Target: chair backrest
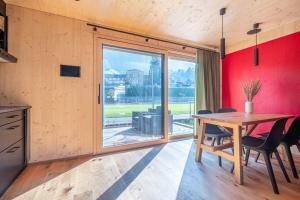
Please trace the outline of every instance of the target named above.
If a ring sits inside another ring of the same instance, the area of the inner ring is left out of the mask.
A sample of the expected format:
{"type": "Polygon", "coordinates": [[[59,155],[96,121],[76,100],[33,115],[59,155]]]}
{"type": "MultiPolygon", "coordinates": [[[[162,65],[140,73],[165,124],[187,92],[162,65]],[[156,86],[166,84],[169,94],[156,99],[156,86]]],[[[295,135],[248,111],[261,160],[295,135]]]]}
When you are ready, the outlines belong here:
{"type": "Polygon", "coordinates": [[[198,114],[211,114],[213,113],[209,110],[200,110],[199,109],[198,114]]]}
{"type": "Polygon", "coordinates": [[[283,134],[283,130],[284,132],[285,125],[288,119],[286,117],[285,119],[281,119],[276,121],[271,130],[263,145],[262,144],[262,148],[268,150],[272,151],[276,149],[280,143],[284,135],[283,134]]]}
{"type": "MultiPolygon", "coordinates": [[[[215,133],[220,131],[219,127],[216,125],[211,124],[207,124],[205,129],[205,133],[215,133]]],[[[211,114],[213,113],[209,110],[200,110],[199,109],[198,114],[211,114]]],[[[199,123],[200,125],[200,121],[199,119],[199,123]]]]}
{"type": "Polygon", "coordinates": [[[284,141],[282,142],[286,142],[289,145],[295,145],[299,144],[300,136],[300,116],[299,116],[295,118],[289,128],[287,132],[284,136],[282,140],[284,141]]]}
{"type": "Polygon", "coordinates": [[[217,112],[220,113],[234,112],[237,112],[237,110],[233,108],[220,108],[220,110],[219,108],[217,112]]]}

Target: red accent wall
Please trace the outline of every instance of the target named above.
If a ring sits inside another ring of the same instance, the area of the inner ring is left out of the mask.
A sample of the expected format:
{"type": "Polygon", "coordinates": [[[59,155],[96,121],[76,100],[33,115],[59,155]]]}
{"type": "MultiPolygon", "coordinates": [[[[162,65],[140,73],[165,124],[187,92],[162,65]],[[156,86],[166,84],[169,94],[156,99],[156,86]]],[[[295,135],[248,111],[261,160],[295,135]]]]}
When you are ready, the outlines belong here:
{"type": "MultiPolygon", "coordinates": [[[[274,113],[300,115],[300,32],[299,32],[276,39],[259,45],[259,65],[254,67],[254,54],[253,56],[254,47],[247,48],[227,55],[226,56],[222,63],[222,97],[223,107],[231,107],[235,108],[239,111],[244,111],[244,97],[242,91],[242,84],[243,82],[255,79],[260,79],[262,83],[262,87],[260,93],[254,98],[254,113],[274,113]]],[[[272,124],[259,126],[256,131],[267,131],[272,124]]]]}

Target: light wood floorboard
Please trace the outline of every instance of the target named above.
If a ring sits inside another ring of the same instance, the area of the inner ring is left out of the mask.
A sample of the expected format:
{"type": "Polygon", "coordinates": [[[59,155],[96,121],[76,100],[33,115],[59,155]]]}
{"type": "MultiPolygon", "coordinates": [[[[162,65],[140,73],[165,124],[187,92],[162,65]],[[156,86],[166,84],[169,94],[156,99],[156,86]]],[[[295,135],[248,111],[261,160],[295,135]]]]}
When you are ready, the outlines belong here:
{"type": "MultiPolygon", "coordinates": [[[[234,181],[234,177],[230,172],[231,162],[224,160],[222,169],[218,165],[217,157],[204,151],[202,159],[202,164],[195,162],[195,142],[191,139],[171,142],[165,145],[101,156],[80,158],[76,159],[51,162],[31,165],[25,169],[1,199],[44,200],[68,199],[81,200],[97,199],[102,200],[118,199],[123,200],[170,200],[174,199],[178,200],[225,199],[247,199],[251,200],[256,199],[292,200],[300,199],[300,180],[294,179],[287,161],[284,163],[292,182],[291,184],[286,182],[276,160],[272,158],[272,161],[280,194],[276,196],[273,192],[264,161],[254,162],[254,155],[250,156],[249,166],[244,168],[244,185],[239,185],[234,181]]],[[[299,172],[300,166],[300,156],[295,156],[296,165],[299,172]]]]}

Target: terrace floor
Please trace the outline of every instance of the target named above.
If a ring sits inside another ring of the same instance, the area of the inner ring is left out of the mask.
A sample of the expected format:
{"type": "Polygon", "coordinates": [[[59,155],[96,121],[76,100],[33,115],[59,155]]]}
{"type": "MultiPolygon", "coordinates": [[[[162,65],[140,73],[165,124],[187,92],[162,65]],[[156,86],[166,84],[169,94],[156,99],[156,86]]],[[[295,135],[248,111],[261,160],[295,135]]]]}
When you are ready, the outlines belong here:
{"type": "MultiPolygon", "coordinates": [[[[104,129],[103,139],[104,145],[104,147],[112,146],[116,146],[134,143],[144,142],[147,141],[156,140],[161,138],[161,136],[153,136],[149,135],[141,134],[137,131],[131,127],[127,126],[128,127],[122,127],[108,128],[104,129]]],[[[193,129],[189,127],[182,124],[177,123],[173,123],[173,131],[171,135],[176,135],[189,134],[193,133],[193,129]]]]}

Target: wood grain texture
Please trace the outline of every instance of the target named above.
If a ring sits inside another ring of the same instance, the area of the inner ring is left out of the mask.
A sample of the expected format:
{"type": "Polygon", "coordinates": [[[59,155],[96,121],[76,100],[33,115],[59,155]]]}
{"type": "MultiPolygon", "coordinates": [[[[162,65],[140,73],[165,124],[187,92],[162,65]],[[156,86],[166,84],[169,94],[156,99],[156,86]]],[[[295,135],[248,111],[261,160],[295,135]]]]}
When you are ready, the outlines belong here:
{"type": "MultiPolygon", "coordinates": [[[[231,124],[235,124],[241,126],[252,125],[267,122],[275,121],[279,119],[286,118],[293,118],[293,116],[292,115],[272,114],[260,114],[252,113],[252,114],[240,112],[233,112],[229,113],[217,113],[209,114],[197,115],[193,115],[194,118],[201,119],[205,119],[206,122],[209,123],[209,121],[218,123],[221,126],[223,126],[231,128],[236,128],[231,126],[231,124]]],[[[252,133],[253,130],[250,129],[252,133]]]]}
{"type": "Polygon", "coordinates": [[[20,59],[17,64],[0,64],[0,105],[31,105],[32,109],[30,113],[30,162],[35,162],[72,157],[100,152],[100,142],[99,137],[101,130],[101,121],[96,117],[101,115],[101,110],[96,102],[101,71],[98,63],[102,62],[99,40],[112,40],[116,43],[125,43],[128,47],[134,45],[144,49],[162,51],[166,57],[170,54],[182,55],[192,60],[195,56],[196,50],[188,47],[184,49],[180,46],[154,40],[146,42],[145,38],[101,29],[95,32],[82,21],[12,5],[8,5],[9,25],[9,51],[20,59]],[[81,66],[81,78],[60,77],[59,72],[60,64],[81,66]]]}
{"type": "MultiPolygon", "coordinates": [[[[205,122],[204,124],[202,119],[200,122],[200,123],[197,136],[198,136],[197,145],[197,147],[199,147],[203,144],[205,135],[205,130],[206,126],[205,122]]],[[[197,148],[196,150],[195,159],[196,161],[201,162],[202,154],[202,148],[197,148]]]]}
{"type": "Polygon", "coordinates": [[[245,134],[250,135],[253,131],[257,124],[274,121],[285,118],[290,118],[294,117],[289,115],[269,114],[253,114],[237,112],[230,112],[228,113],[219,113],[207,114],[193,115],[193,118],[200,120],[200,124],[195,159],[197,161],[201,161],[202,153],[202,148],[209,152],[234,162],[234,172],[235,178],[238,184],[243,184],[243,179],[242,152],[242,142],[241,138],[243,133],[241,127],[250,125],[252,126],[248,131],[246,127],[245,134]],[[234,150],[233,155],[231,155],[222,151],[223,149],[227,148],[227,145],[218,146],[218,149],[216,149],[204,144],[203,140],[204,138],[204,132],[206,124],[211,124],[224,127],[225,128],[233,128],[233,135],[232,133],[233,140],[233,148],[234,150]]]}
{"type": "Polygon", "coordinates": [[[233,156],[234,154],[234,173],[236,181],[240,184],[243,184],[244,182],[243,170],[242,161],[242,131],[241,126],[236,125],[233,129],[233,135],[234,151],[233,156]]]}
{"type": "Polygon", "coordinates": [[[85,31],[86,26],[84,22],[68,18],[46,13],[9,5],[7,10],[9,17],[9,51],[18,58],[18,63],[14,64],[1,64],[0,69],[0,105],[31,105],[32,109],[30,113],[30,162],[32,162],[69,157],[93,153],[92,145],[93,123],[92,107],[93,99],[93,36],[91,32],[85,31]],[[81,78],[72,78],[60,77],[59,72],[60,64],[64,64],[81,66],[81,78]]]}
{"type": "Polygon", "coordinates": [[[226,40],[226,44],[230,46],[238,42],[251,38],[245,33],[252,28],[254,22],[262,22],[262,31],[266,32],[287,23],[295,21],[300,19],[300,1],[296,0],[264,0],[260,1],[230,0],[220,0],[216,1],[202,0],[168,0],[164,1],[154,0],[109,0],[85,0],[77,1],[71,0],[67,1],[55,0],[6,0],[6,2],[12,4],[56,14],[117,28],[124,30],[170,39],[170,38],[181,41],[206,45],[219,46],[219,41],[221,34],[221,19],[219,13],[219,9],[223,7],[227,7],[227,12],[224,18],[224,33],[226,40]]]}
{"type": "MultiPolygon", "coordinates": [[[[195,145],[192,139],[188,140],[177,141],[159,146],[109,155],[60,161],[31,165],[25,170],[9,189],[1,200],[19,199],[26,200],[61,200],[86,199],[91,200],[95,199],[104,200],[116,199],[125,200],[151,200],[155,199],[166,200],[197,200],[201,199],[212,200],[216,199],[221,200],[240,199],[247,200],[264,200],[268,199],[277,200],[295,200],[299,198],[300,194],[300,180],[292,178],[291,183],[287,183],[283,176],[275,157],[271,161],[273,165],[279,189],[280,195],[276,195],[273,193],[267,170],[264,161],[260,159],[258,163],[254,162],[255,154],[251,155],[248,166],[244,168],[244,185],[237,185],[230,171],[232,163],[224,160],[222,168],[218,167],[218,160],[216,156],[204,152],[202,157],[203,163],[195,162],[195,145]]],[[[292,174],[287,161],[283,161],[290,178],[292,174]]],[[[300,162],[300,156],[295,156],[295,162],[299,172],[300,162]]]]}
{"type": "MultiPolygon", "coordinates": [[[[263,32],[258,34],[258,44],[259,44],[273,40],[281,37],[295,33],[300,31],[300,20],[299,20],[285,24],[282,24],[279,26],[273,29],[267,31],[263,31],[263,32]]],[[[229,45],[226,49],[228,54],[229,53],[230,53],[241,50],[246,48],[251,47],[255,45],[255,37],[250,35],[249,37],[239,42],[233,43],[235,44],[229,45]]]]}

